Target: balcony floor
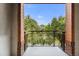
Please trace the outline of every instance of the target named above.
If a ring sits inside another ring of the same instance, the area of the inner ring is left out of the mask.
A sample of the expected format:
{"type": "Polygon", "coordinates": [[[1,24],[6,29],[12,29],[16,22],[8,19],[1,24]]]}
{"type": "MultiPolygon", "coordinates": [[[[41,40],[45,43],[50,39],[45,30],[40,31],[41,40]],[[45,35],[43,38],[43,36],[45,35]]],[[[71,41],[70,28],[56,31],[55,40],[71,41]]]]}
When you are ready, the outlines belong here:
{"type": "Polygon", "coordinates": [[[69,56],[59,48],[57,47],[28,47],[25,52],[23,56],[69,56]]]}

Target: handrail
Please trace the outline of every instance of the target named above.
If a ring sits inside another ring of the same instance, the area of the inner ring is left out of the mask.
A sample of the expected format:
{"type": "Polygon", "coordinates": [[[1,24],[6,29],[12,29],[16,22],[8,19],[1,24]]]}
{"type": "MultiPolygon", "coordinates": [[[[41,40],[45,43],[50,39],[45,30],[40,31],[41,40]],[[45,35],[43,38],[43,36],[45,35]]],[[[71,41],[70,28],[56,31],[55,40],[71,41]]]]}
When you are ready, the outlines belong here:
{"type": "MultiPolygon", "coordinates": [[[[55,31],[29,31],[29,33],[24,33],[29,36],[30,35],[33,37],[29,38],[33,40],[33,39],[37,37],[34,37],[35,32],[36,33],[43,33],[41,34],[40,35],[44,35],[42,34],[44,33],[48,33],[47,34],[50,39],[50,34],[52,36],[54,41],[54,45],[52,46],[55,46],[55,42],[57,35],[61,44],[61,46],[63,49],[64,51],[65,45],[65,32],[57,31],[53,32],[55,31]]],[[[41,38],[42,40],[42,37],[40,36],[41,38]]],[[[36,36],[37,35],[39,34],[36,34],[36,36]]],[[[45,36],[43,36],[43,37],[44,37],[45,36]]]]}

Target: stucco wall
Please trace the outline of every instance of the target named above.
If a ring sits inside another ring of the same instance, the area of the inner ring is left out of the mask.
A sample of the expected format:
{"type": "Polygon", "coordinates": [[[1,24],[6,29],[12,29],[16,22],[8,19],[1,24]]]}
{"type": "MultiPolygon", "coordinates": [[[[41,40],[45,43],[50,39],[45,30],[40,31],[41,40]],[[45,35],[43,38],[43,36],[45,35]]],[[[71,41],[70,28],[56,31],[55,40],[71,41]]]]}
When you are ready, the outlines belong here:
{"type": "Polygon", "coordinates": [[[17,47],[18,35],[18,29],[19,31],[18,26],[18,4],[11,4],[12,9],[11,12],[12,16],[11,25],[11,55],[14,55],[12,56],[17,55],[17,47]]]}
{"type": "Polygon", "coordinates": [[[18,4],[0,4],[0,55],[4,56],[5,54],[6,56],[13,55],[17,55],[17,47],[18,33],[18,29],[19,31],[18,26],[18,4]]]}
{"type": "Polygon", "coordinates": [[[0,4],[0,55],[10,55],[10,24],[11,16],[9,12],[11,11],[10,8],[11,7],[7,4],[0,4]]]}
{"type": "Polygon", "coordinates": [[[75,27],[75,55],[79,56],[79,4],[75,4],[75,14],[74,12],[75,16],[74,14],[75,20],[75,25],[74,23],[75,27]]]}

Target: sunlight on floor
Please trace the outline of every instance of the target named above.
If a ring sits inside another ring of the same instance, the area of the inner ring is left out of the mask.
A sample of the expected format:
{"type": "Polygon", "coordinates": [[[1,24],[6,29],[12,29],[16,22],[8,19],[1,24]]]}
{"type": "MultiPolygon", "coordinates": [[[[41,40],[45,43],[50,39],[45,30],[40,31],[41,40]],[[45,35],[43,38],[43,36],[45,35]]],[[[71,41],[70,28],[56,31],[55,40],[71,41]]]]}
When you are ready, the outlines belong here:
{"type": "Polygon", "coordinates": [[[69,56],[59,48],[57,47],[28,47],[23,56],[69,56]]]}

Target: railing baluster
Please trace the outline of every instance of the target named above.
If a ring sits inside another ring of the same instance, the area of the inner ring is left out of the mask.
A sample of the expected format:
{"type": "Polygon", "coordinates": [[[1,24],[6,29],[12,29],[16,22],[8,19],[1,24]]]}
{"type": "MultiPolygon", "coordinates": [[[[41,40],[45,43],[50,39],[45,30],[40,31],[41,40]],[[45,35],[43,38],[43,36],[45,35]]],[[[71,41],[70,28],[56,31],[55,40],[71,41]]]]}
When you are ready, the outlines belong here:
{"type": "MultiPolygon", "coordinates": [[[[60,40],[61,45],[61,46],[63,49],[64,51],[65,45],[65,32],[62,32],[62,33],[58,31],[54,30],[56,31],[51,32],[53,31],[30,31],[30,32],[29,36],[30,34],[29,39],[30,41],[28,42],[32,44],[33,47],[35,44],[42,44],[44,47],[44,44],[48,44],[49,45],[53,44],[53,46],[55,46],[57,45],[60,46],[58,45],[60,40]],[[59,40],[57,44],[57,41],[56,40],[59,40]],[[52,32],[53,34],[54,35],[51,34],[52,32]],[[36,36],[36,37],[35,38],[35,36],[36,36]],[[30,39],[30,37],[31,37],[31,38],[30,39]]],[[[25,36],[27,36],[26,34],[25,36]]]]}
{"type": "Polygon", "coordinates": [[[54,43],[53,41],[53,46],[55,46],[55,31],[53,31],[53,35],[54,39],[53,38],[54,43]]]}
{"type": "Polygon", "coordinates": [[[65,49],[65,32],[62,32],[62,36],[61,41],[62,39],[61,44],[62,42],[61,46],[64,51],[65,49]]]}

